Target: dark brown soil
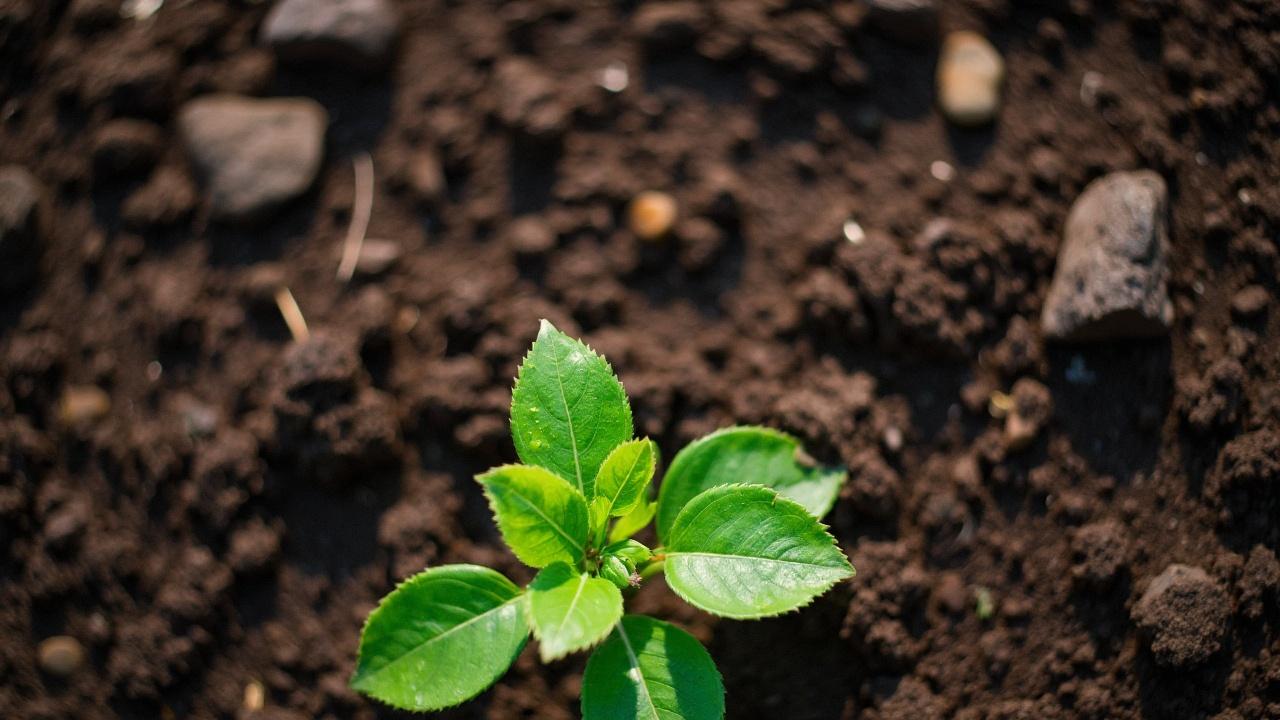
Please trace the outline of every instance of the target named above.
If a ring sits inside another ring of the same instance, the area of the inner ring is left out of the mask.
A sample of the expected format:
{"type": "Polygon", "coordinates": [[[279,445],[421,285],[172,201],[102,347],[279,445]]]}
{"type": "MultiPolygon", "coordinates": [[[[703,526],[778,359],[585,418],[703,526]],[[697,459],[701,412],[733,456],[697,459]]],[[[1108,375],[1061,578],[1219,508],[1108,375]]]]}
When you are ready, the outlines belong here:
{"type": "MultiPolygon", "coordinates": [[[[510,379],[542,316],[583,335],[611,359],[632,395],[639,431],[658,439],[667,458],[693,437],[729,423],[766,423],[799,433],[817,459],[850,465],[852,482],[829,520],[860,574],[800,614],[756,623],[718,622],[681,606],[657,583],[633,605],[680,623],[707,642],[725,677],[729,718],[1204,718],[1254,720],[1280,715],[1280,318],[1274,301],[1280,272],[1280,6],[1272,0],[1066,0],[942,2],[941,28],[981,30],[1008,61],[1007,101],[993,129],[956,131],[932,107],[937,44],[903,45],[866,20],[860,1],[746,0],[652,6],[558,0],[397,2],[406,27],[394,66],[373,78],[278,67],[256,35],[269,3],[169,0],[149,22],[120,19],[116,0],[0,0],[0,164],[23,164],[47,186],[51,213],[38,274],[0,303],[0,716],[7,718],[364,718],[392,716],[346,689],[362,617],[398,578],[434,563],[471,562],[530,577],[502,547],[472,474],[514,457],[506,426],[510,379]],[[1170,185],[1174,327],[1168,339],[1075,347],[1045,345],[1037,328],[1067,208],[1087,182],[1110,170],[1154,168],[1170,185]],[[211,224],[174,129],[181,102],[212,90],[317,98],[331,114],[326,163],[315,190],[257,229],[211,224]],[[1151,621],[1169,608],[1134,613],[1149,583],[1175,562],[1207,573],[1186,603],[1220,626],[1173,667],[1153,654],[1151,621]],[[333,278],[353,201],[352,157],[370,152],[378,183],[369,237],[397,240],[406,252],[385,274],[344,285],[333,278]],[[622,224],[627,200],[650,187],[673,193],[683,218],[667,242],[641,243],[622,224]],[[987,401],[1014,386],[1042,423],[1031,439],[1007,437],[987,401]],[[86,664],[64,680],[37,667],[37,644],[67,634],[87,647],[86,664]],[[295,347],[271,297],[280,282],[292,288],[314,336],[295,347]],[[596,86],[597,72],[625,61],[632,84],[616,96],[596,86]],[[248,684],[265,689],[266,710],[243,709],[248,684]],[[858,246],[840,236],[851,215],[868,235],[858,246]],[[956,170],[949,183],[930,173],[940,159],[956,170]]],[[[576,718],[582,659],[541,666],[527,651],[497,688],[443,718],[576,718]]]]}

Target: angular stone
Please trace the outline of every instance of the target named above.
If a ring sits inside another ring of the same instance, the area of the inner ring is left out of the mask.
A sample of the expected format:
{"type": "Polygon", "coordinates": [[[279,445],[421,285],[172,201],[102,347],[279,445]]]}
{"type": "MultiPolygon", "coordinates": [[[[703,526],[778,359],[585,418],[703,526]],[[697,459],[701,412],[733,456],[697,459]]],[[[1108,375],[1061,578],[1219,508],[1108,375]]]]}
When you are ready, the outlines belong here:
{"type": "Polygon", "coordinates": [[[398,16],[388,0],[281,0],[272,8],[262,27],[262,41],[271,46],[282,60],[290,64],[305,65],[318,62],[343,67],[357,66],[367,70],[376,70],[386,65],[398,32],[398,16]]]}
{"type": "Polygon", "coordinates": [[[1041,325],[1047,339],[1081,341],[1160,336],[1167,333],[1173,319],[1173,307],[1167,292],[1168,275],[1167,190],[1162,177],[1150,171],[1112,173],[1088,185],[1069,211],[1054,277],[1042,312],[1041,325]]]}
{"type": "Polygon", "coordinates": [[[41,246],[43,188],[39,180],[24,168],[14,165],[0,168],[0,291],[14,289],[26,284],[37,269],[41,246]]]}
{"type": "Polygon", "coordinates": [[[949,33],[943,44],[937,71],[938,102],[943,112],[952,123],[964,126],[981,126],[994,120],[999,110],[1005,70],[1004,62],[998,51],[983,36],[967,31],[949,33]]]}
{"type": "Polygon", "coordinates": [[[255,221],[307,191],[315,180],[323,158],[327,113],[317,102],[303,98],[260,100],[231,95],[210,95],[191,101],[180,111],[179,126],[188,152],[209,194],[211,213],[215,219],[242,222],[255,221]]]}

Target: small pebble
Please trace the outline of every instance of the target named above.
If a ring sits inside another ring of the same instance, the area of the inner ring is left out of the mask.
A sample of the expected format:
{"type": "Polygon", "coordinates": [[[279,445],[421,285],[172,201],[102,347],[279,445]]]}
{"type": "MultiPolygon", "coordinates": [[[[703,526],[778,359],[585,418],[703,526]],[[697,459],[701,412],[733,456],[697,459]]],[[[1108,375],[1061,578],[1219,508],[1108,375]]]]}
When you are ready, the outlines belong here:
{"type": "Polygon", "coordinates": [[[955,178],[955,168],[951,164],[941,160],[938,160],[931,163],[930,168],[931,175],[937,180],[944,182],[949,182],[955,178]]]}
{"type": "Polygon", "coordinates": [[[999,110],[1001,89],[1005,73],[1004,62],[997,50],[982,35],[961,30],[948,35],[943,45],[937,72],[937,90],[942,111],[952,123],[964,126],[979,126],[993,121],[999,110]]]}
{"type": "Polygon", "coordinates": [[[866,237],[865,231],[859,223],[851,218],[843,222],[842,232],[846,240],[855,245],[860,245],[865,241],[866,237]]]}
{"type": "Polygon", "coordinates": [[[1265,311],[1270,301],[1270,296],[1266,288],[1259,285],[1249,285],[1236,293],[1231,302],[1231,309],[1234,314],[1241,317],[1254,317],[1265,311]]]}
{"type": "Polygon", "coordinates": [[[356,265],[356,271],[360,274],[366,276],[376,276],[385,273],[398,262],[402,255],[402,249],[397,241],[383,239],[367,239],[363,244],[356,265]]]}
{"type": "Polygon", "coordinates": [[[545,254],[554,248],[556,243],[556,236],[549,224],[539,217],[531,215],[514,220],[508,230],[508,241],[515,252],[525,256],[535,256],[545,254]]]}
{"type": "Polygon", "coordinates": [[[63,425],[70,426],[82,425],[100,419],[109,413],[111,406],[110,396],[100,388],[90,385],[69,387],[64,392],[60,402],[58,416],[63,425]]]}
{"type": "Polygon", "coordinates": [[[265,705],[265,688],[261,682],[254,680],[248,683],[244,689],[242,705],[245,710],[252,712],[262,710],[265,705]]]}
{"type": "Polygon", "coordinates": [[[399,31],[399,19],[395,7],[386,0],[281,0],[272,9],[262,24],[262,39],[286,62],[308,70],[318,64],[347,69],[377,70],[386,65],[399,31]]]}
{"type": "Polygon", "coordinates": [[[674,225],[678,211],[675,199],[668,194],[658,191],[645,191],[636,196],[629,205],[627,213],[628,224],[631,230],[641,239],[653,241],[666,236],[674,225]]]}
{"type": "Polygon", "coordinates": [[[611,63],[601,70],[597,79],[597,84],[602,88],[613,93],[619,93],[625,90],[629,84],[629,71],[625,62],[616,61],[611,63]]]}
{"type": "Polygon", "coordinates": [[[77,671],[84,663],[86,656],[84,648],[76,638],[68,636],[53,636],[41,642],[37,651],[39,665],[42,670],[49,674],[61,677],[68,677],[77,671]]]}
{"type": "Polygon", "coordinates": [[[892,453],[897,453],[902,449],[904,440],[903,433],[901,429],[896,426],[888,426],[883,433],[883,440],[885,448],[892,453]]]}

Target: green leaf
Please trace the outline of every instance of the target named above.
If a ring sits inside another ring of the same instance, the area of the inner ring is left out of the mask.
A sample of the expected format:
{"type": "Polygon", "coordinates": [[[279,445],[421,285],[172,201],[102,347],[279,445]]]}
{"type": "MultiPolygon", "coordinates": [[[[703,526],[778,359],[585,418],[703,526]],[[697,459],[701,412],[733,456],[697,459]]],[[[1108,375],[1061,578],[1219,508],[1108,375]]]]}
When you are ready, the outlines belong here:
{"type": "Polygon", "coordinates": [[[528,607],[533,630],[540,643],[540,657],[546,662],[560,658],[572,652],[589,647],[603,639],[622,616],[623,604],[619,589],[607,580],[580,573],[566,564],[556,563],[540,571],[528,588],[528,607]]]}
{"type": "Polygon", "coordinates": [[[658,450],[654,442],[646,438],[627,442],[618,446],[607,456],[595,480],[594,487],[597,501],[606,501],[602,504],[607,508],[607,516],[624,516],[645,500],[645,491],[652,480],[656,469],[658,450]]]}
{"type": "Polygon", "coordinates": [[[636,506],[631,512],[617,520],[608,535],[608,541],[612,543],[627,539],[647,526],[653,518],[658,504],[649,499],[636,506]]]}
{"type": "Polygon", "coordinates": [[[724,690],[720,676],[710,656],[694,637],[674,626],[645,616],[627,615],[614,629],[607,640],[595,651],[588,662],[583,679],[581,703],[583,720],[721,720],[724,716],[724,690]]]}
{"type": "Polygon", "coordinates": [[[512,396],[511,421],[514,444],[520,457],[525,463],[546,468],[566,478],[588,499],[595,497],[592,485],[603,461],[616,446],[630,439],[633,431],[631,410],[623,388],[607,362],[586,345],[558,331],[547,321],[543,319],[538,336],[520,368],[512,396]]]}
{"type": "Polygon", "coordinates": [[[743,426],[722,429],[690,443],[675,456],[660,488],[657,524],[659,537],[666,539],[677,516],[686,503],[705,490],[721,485],[742,483],[766,486],[799,503],[818,519],[829,511],[846,476],[844,469],[817,467],[796,438],[770,428],[743,426]]]}
{"type": "Polygon", "coordinates": [[[386,596],[368,618],[362,632],[356,668],[350,684],[356,690],[397,708],[419,711],[436,710],[452,706],[474,697],[496,681],[509,667],[526,643],[530,629],[521,606],[521,590],[496,571],[474,565],[449,565],[427,570],[407,580],[386,596]]]}
{"type": "Polygon", "coordinates": [[[518,465],[508,465],[495,468],[476,478],[483,486],[504,539],[521,561],[533,567],[544,567],[558,561],[575,564],[582,559],[588,535],[588,512],[585,500],[566,480],[542,468],[518,465]]]}
{"type": "Polygon", "coordinates": [[[730,485],[711,488],[687,504],[672,526],[665,552],[665,572],[669,587],[691,604],[713,614],[738,619],[751,619],[775,615],[802,607],[840,580],[853,575],[853,568],[826,529],[804,507],[763,486],[730,485]]]}

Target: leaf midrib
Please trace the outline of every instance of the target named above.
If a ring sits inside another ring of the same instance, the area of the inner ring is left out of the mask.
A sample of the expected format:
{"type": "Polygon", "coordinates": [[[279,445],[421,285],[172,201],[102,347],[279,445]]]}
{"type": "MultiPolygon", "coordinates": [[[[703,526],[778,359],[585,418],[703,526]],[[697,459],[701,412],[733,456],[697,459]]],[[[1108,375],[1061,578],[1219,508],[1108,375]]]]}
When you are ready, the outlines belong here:
{"type": "Polygon", "coordinates": [[[567,424],[575,468],[575,477],[578,490],[585,494],[580,459],[579,450],[576,439],[576,432],[574,426],[572,412],[567,401],[561,369],[561,357],[553,350],[551,354],[552,361],[555,366],[555,376],[559,393],[567,424]]]}
{"type": "MultiPolygon", "coordinates": [[[[646,445],[636,454],[630,466],[624,476],[624,480],[619,483],[613,495],[609,500],[609,516],[611,516],[614,508],[616,507],[617,500],[627,486],[632,474],[640,461],[641,458],[649,449],[646,445]]],[[[599,489],[597,483],[597,491],[599,489]]]]}
{"type": "Polygon", "coordinates": [[[537,504],[520,492],[513,484],[507,487],[514,497],[523,503],[546,522],[553,530],[567,541],[581,553],[585,551],[584,544],[575,540],[567,532],[562,526],[546,514],[537,504]]]}
{"type": "Polygon", "coordinates": [[[512,604],[521,600],[522,595],[518,594],[516,596],[498,605],[493,607],[417,644],[413,647],[380,667],[370,672],[367,677],[372,678],[379,676],[385,671],[400,663],[410,656],[450,635],[503,609],[512,604]]]}
{"type": "Polygon", "coordinates": [[[835,570],[846,570],[844,566],[832,565],[766,557],[743,555],[727,553],[674,551],[666,550],[666,560],[681,556],[692,557],[719,558],[737,560],[745,560],[755,562],[766,562],[799,566],[809,568],[815,568],[835,570]]]}
{"type": "Polygon", "coordinates": [[[622,641],[630,663],[636,670],[639,676],[638,683],[644,694],[644,697],[652,714],[653,720],[660,720],[656,706],[649,691],[647,684],[647,679],[640,665],[639,660],[627,635],[624,625],[620,622],[616,629],[622,641]]]}
{"type": "Polygon", "coordinates": [[[562,634],[565,626],[575,610],[577,605],[590,578],[590,576],[583,574],[578,575],[579,584],[571,601],[567,607],[563,616],[556,630],[558,636],[562,634]]]}

